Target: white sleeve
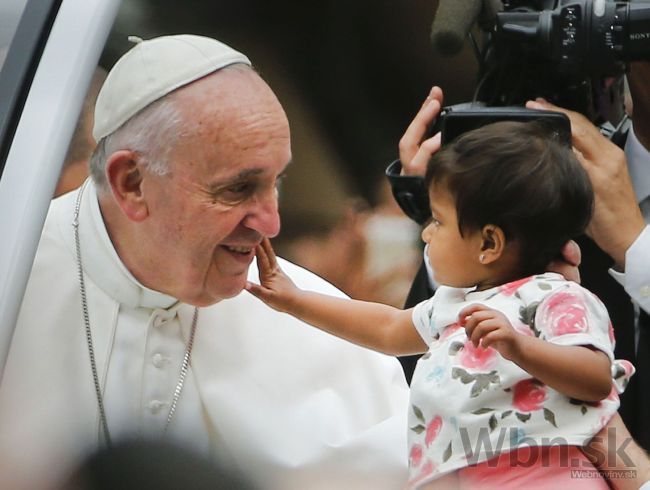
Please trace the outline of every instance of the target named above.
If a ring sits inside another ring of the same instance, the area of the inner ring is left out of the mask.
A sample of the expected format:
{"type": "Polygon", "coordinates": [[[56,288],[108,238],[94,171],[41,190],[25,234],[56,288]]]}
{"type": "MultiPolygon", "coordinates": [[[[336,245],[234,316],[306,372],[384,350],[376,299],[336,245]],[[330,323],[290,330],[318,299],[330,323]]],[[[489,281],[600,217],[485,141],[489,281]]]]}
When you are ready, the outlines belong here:
{"type": "Polygon", "coordinates": [[[614,360],[613,352],[614,348],[613,332],[607,310],[601,301],[592,293],[573,282],[566,282],[563,286],[556,289],[543,298],[537,309],[535,316],[535,326],[541,333],[544,339],[550,342],[566,346],[589,345],[605,353],[610,359],[614,360]]]}
{"type": "MultiPolygon", "coordinates": [[[[633,300],[646,312],[650,314],[650,226],[646,227],[625,253],[625,272],[619,272],[613,269],[608,272],[620,283],[633,300]]],[[[631,128],[626,142],[625,151],[628,162],[637,162],[641,161],[650,162],[650,152],[640,143],[631,128]]],[[[644,178],[644,174],[633,178],[644,178]]]]}
{"type": "Polygon", "coordinates": [[[434,307],[434,299],[436,296],[434,293],[434,296],[416,305],[413,310],[412,317],[413,324],[418,332],[428,346],[434,339],[435,333],[431,324],[434,307]]]}
{"type": "Polygon", "coordinates": [[[650,226],[646,226],[639,236],[626,252],[626,271],[623,273],[610,269],[610,273],[625,289],[632,299],[636,301],[645,312],[650,313],[650,226]]]}

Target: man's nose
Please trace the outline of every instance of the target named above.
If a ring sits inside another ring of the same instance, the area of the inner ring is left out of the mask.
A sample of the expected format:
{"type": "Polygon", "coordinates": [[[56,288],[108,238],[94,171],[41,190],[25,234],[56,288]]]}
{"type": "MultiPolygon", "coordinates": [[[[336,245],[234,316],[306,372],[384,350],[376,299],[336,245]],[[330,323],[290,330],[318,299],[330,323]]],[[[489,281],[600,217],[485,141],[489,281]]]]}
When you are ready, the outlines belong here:
{"type": "Polygon", "coordinates": [[[428,244],[429,240],[431,223],[422,230],[421,237],[423,241],[424,242],[428,244]]]}
{"type": "Polygon", "coordinates": [[[280,217],[278,211],[278,205],[277,192],[273,192],[257,201],[244,221],[246,227],[256,231],[262,235],[271,238],[277,236],[280,230],[280,217]]]}

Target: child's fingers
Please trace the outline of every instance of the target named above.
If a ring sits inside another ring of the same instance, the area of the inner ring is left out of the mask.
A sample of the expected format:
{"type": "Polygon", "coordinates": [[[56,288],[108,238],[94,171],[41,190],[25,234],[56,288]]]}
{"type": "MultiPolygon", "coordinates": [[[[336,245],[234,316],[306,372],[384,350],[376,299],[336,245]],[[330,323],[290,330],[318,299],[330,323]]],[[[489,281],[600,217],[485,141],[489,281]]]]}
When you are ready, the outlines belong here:
{"type": "Polygon", "coordinates": [[[246,290],[255,296],[261,299],[264,294],[264,290],[263,287],[257,284],[247,281],[245,288],[246,290]]]}
{"type": "Polygon", "coordinates": [[[482,343],[482,339],[488,334],[500,328],[501,324],[494,319],[490,318],[479,322],[473,330],[470,337],[469,333],[468,336],[476,348],[482,343]]]}
{"type": "Polygon", "coordinates": [[[489,310],[489,308],[481,304],[475,303],[469,305],[461,310],[458,315],[459,323],[463,326],[465,326],[466,322],[470,316],[477,312],[489,310]]]}
{"type": "Polygon", "coordinates": [[[482,347],[486,349],[490,347],[497,342],[502,341],[507,339],[502,329],[498,328],[487,333],[482,337],[480,341],[482,347]]]}
{"type": "Polygon", "coordinates": [[[256,246],[256,256],[258,268],[260,274],[265,274],[269,272],[271,268],[268,255],[264,248],[263,243],[256,246]]]}
{"type": "Polygon", "coordinates": [[[475,329],[482,322],[494,318],[494,312],[491,310],[478,310],[464,317],[461,323],[464,327],[468,338],[471,338],[475,329]]]}
{"type": "Polygon", "coordinates": [[[268,237],[264,237],[262,241],[261,245],[266,254],[268,261],[269,267],[272,269],[277,266],[277,261],[275,253],[273,248],[268,237]]]}

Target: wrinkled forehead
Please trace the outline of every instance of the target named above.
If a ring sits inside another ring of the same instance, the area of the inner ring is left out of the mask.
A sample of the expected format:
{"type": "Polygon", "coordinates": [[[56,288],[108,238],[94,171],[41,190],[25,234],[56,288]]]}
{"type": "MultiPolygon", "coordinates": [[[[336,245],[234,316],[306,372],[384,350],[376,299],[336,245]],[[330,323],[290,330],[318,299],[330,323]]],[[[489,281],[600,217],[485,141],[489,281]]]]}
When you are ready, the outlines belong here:
{"type": "Polygon", "coordinates": [[[184,121],[181,125],[183,135],[175,140],[175,161],[184,161],[191,165],[209,165],[212,169],[222,167],[224,171],[242,171],[250,169],[262,169],[273,173],[284,167],[291,160],[289,123],[278,100],[266,83],[251,69],[243,66],[225,69],[195,82],[178,92],[175,102],[184,121]]]}
{"type": "Polygon", "coordinates": [[[202,108],[206,110],[216,110],[220,108],[230,110],[253,111],[256,106],[265,109],[272,108],[284,112],[276,96],[268,85],[251,67],[241,64],[236,64],[219,70],[197,80],[177,90],[172,94],[181,103],[181,107],[189,106],[191,109],[202,108]]]}

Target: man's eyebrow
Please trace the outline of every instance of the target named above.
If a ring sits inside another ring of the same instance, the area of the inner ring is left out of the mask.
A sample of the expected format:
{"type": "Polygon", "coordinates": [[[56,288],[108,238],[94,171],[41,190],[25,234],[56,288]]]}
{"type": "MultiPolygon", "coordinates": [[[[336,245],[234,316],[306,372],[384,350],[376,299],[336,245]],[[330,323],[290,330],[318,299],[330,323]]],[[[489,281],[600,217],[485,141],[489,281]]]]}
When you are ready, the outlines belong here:
{"type": "Polygon", "coordinates": [[[240,172],[231,178],[227,179],[227,180],[231,181],[235,181],[242,180],[249,177],[258,175],[264,173],[264,169],[255,168],[253,169],[247,169],[240,172]]]}
{"type": "MultiPolygon", "coordinates": [[[[233,181],[237,181],[242,180],[249,177],[259,175],[264,173],[268,170],[259,168],[254,168],[248,169],[243,170],[230,178],[226,179],[226,182],[233,181]]],[[[289,166],[293,162],[290,160],[285,166],[283,170],[279,173],[280,177],[285,175],[289,166]]]]}
{"type": "MultiPolygon", "coordinates": [[[[246,169],[234,175],[218,181],[210,183],[207,187],[211,191],[215,192],[227,185],[235,183],[240,182],[248,178],[257,176],[265,173],[266,169],[256,168],[251,169],[246,169]]],[[[279,177],[285,176],[289,165],[292,164],[290,160],[285,167],[279,175],[279,177]]]]}

